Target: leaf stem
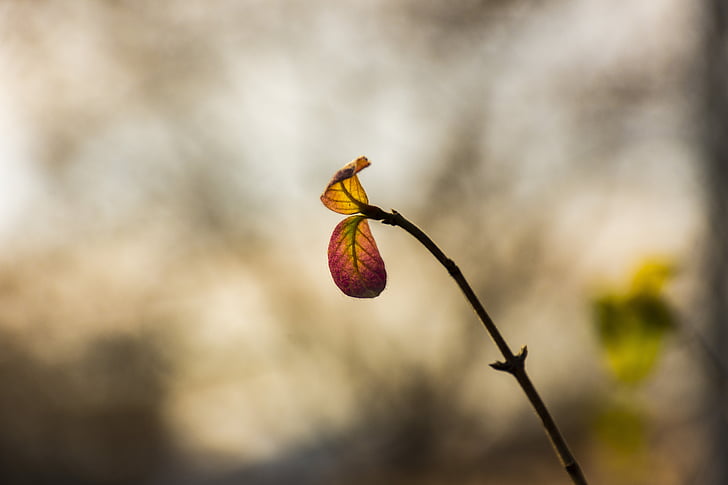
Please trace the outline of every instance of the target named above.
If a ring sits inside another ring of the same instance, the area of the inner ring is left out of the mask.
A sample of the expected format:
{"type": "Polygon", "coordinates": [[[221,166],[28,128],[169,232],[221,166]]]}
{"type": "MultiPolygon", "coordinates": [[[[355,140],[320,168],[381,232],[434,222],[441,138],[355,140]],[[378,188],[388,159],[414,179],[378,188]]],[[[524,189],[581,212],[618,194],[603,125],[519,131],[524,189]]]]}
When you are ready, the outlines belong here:
{"type": "Polygon", "coordinates": [[[453,260],[449,259],[435,243],[420,229],[394,210],[390,213],[375,206],[367,206],[362,212],[365,216],[380,221],[385,224],[401,227],[423,244],[444,267],[457,283],[504,358],[504,362],[496,362],[491,365],[494,369],[510,373],[518,382],[541,421],[561,463],[575,485],[588,485],[580,466],[571,452],[559,429],[529,377],[525,368],[525,361],[527,354],[527,347],[523,347],[518,354],[514,354],[458,267],[453,260]]]}

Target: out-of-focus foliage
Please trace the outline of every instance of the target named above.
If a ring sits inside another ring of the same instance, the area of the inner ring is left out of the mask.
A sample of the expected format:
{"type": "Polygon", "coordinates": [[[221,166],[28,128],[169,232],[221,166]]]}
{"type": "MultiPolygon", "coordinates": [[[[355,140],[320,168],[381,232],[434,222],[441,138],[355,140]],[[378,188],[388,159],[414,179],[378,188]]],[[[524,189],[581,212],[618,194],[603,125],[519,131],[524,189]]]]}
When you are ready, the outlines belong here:
{"type": "Polygon", "coordinates": [[[593,430],[597,441],[600,445],[601,465],[607,472],[612,482],[622,485],[654,485],[659,474],[654,473],[655,463],[651,462],[652,456],[650,452],[650,418],[641,403],[630,400],[614,400],[605,404],[596,416],[593,425],[593,430]]]}
{"type": "Polygon", "coordinates": [[[627,289],[607,291],[596,297],[593,303],[596,323],[600,343],[608,366],[616,379],[625,384],[636,384],[643,381],[653,370],[663,347],[664,338],[675,326],[675,317],[664,294],[664,287],[674,273],[673,265],[664,261],[650,260],[643,263],[635,272],[627,289]]]}
{"type": "Polygon", "coordinates": [[[644,451],[647,444],[646,439],[646,429],[647,425],[644,412],[636,407],[623,404],[619,405],[615,404],[605,408],[598,414],[594,424],[594,428],[598,438],[601,442],[621,455],[626,456],[633,456],[644,451]]]}
{"type": "Polygon", "coordinates": [[[675,264],[668,259],[647,258],[634,270],[629,279],[623,286],[603,291],[593,299],[594,321],[606,365],[614,379],[611,388],[602,396],[595,415],[592,428],[602,456],[601,464],[610,476],[620,484],[645,485],[656,483],[654,444],[651,440],[654,418],[650,412],[650,400],[644,391],[647,378],[653,374],[664,350],[666,337],[677,327],[676,316],[666,291],[675,274],[675,264]]]}

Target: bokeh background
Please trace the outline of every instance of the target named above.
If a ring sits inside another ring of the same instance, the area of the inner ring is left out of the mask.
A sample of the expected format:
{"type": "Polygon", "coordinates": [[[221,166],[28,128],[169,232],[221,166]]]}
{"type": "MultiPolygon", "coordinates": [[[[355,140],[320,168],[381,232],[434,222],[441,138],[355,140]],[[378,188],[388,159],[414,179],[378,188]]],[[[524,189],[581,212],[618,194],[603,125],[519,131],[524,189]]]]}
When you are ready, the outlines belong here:
{"type": "Polygon", "coordinates": [[[373,204],[396,209],[424,229],[463,270],[514,349],[529,344],[528,369],[592,484],[725,484],[728,437],[726,392],[727,235],[728,128],[728,14],[721,0],[567,1],[484,0],[430,1],[40,1],[1,0],[0,13],[0,482],[8,484],[491,484],[568,482],[533,412],[513,379],[486,366],[500,356],[446,272],[404,231],[377,223],[371,225],[389,272],[388,288],[377,300],[349,300],[332,283],[325,260],[329,235],[340,217],[322,207],[318,197],[335,170],[362,154],[373,164],[359,176],[373,204]]]}

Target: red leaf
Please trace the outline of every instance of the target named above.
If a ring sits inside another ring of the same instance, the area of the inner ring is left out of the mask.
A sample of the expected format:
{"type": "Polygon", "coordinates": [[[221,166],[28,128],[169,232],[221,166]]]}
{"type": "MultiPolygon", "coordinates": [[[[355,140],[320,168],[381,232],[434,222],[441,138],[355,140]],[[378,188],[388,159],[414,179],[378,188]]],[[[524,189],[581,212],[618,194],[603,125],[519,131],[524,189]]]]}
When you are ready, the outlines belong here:
{"type": "Polygon", "coordinates": [[[384,263],[381,257],[365,216],[350,216],[339,223],[332,234],[328,249],[329,268],[335,283],[346,295],[359,298],[372,298],[378,296],[383,290],[386,284],[386,273],[384,263]]]}

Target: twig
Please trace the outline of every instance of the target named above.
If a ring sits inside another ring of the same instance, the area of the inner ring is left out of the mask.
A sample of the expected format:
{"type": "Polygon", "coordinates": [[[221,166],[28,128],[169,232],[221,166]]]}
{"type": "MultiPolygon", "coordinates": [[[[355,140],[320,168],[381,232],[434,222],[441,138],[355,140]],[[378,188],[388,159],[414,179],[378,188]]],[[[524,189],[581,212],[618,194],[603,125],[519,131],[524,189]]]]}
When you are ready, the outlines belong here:
{"type": "Polygon", "coordinates": [[[504,361],[490,364],[494,369],[511,374],[517,381],[523,390],[536,413],[540,418],[557,455],[566,471],[575,485],[588,485],[580,466],[574,457],[554,420],[526,372],[525,361],[527,354],[527,347],[523,347],[518,354],[514,354],[458,267],[453,260],[449,259],[431,239],[425,233],[395,210],[389,213],[375,206],[367,206],[363,208],[362,213],[371,219],[380,220],[382,223],[403,228],[425,246],[446,269],[456,282],[480,319],[492,339],[504,357],[504,361]]]}

